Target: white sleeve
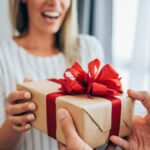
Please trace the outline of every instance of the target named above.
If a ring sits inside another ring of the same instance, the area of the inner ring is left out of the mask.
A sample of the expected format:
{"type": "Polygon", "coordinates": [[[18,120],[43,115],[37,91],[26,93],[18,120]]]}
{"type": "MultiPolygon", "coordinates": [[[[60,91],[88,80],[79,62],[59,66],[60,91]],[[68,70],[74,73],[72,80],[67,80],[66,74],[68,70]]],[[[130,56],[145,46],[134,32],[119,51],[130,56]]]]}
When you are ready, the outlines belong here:
{"type": "Polygon", "coordinates": [[[3,81],[4,75],[1,62],[0,63],[0,127],[1,127],[5,120],[6,115],[5,110],[5,98],[4,89],[4,85],[3,81]]]}

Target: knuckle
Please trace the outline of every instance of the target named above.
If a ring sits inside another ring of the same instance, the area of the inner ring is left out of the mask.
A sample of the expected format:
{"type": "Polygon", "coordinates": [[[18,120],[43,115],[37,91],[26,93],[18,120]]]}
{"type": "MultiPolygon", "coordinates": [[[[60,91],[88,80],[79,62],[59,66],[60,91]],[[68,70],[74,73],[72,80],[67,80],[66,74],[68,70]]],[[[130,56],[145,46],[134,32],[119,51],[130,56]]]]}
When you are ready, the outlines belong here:
{"type": "Polygon", "coordinates": [[[11,105],[7,105],[6,108],[6,112],[9,114],[13,114],[13,107],[11,105]]]}
{"type": "Polygon", "coordinates": [[[13,118],[12,116],[8,116],[8,120],[12,122],[13,118]]]}
{"type": "Polygon", "coordinates": [[[12,98],[13,93],[10,93],[7,97],[7,101],[10,102],[12,98]]]}
{"type": "Polygon", "coordinates": [[[17,97],[18,95],[18,92],[16,91],[14,91],[11,96],[11,97],[14,101],[17,97]]]}
{"type": "Polygon", "coordinates": [[[22,113],[23,111],[24,113],[24,109],[23,104],[20,104],[16,106],[15,112],[18,114],[22,113]]]}
{"type": "Polygon", "coordinates": [[[13,101],[17,99],[18,93],[17,91],[14,91],[10,93],[7,98],[8,102],[12,103],[13,101]]]}
{"type": "Polygon", "coordinates": [[[9,113],[13,115],[15,114],[17,110],[15,106],[9,106],[9,113]]]}
{"type": "Polygon", "coordinates": [[[23,105],[22,103],[22,110],[24,111],[28,111],[29,110],[28,106],[29,104],[28,103],[24,103],[23,105]]]}
{"type": "Polygon", "coordinates": [[[148,96],[150,94],[146,91],[142,91],[142,93],[146,96],[148,96]]]}
{"type": "Polygon", "coordinates": [[[125,148],[126,146],[124,142],[122,142],[122,148],[125,148]]]}
{"type": "Polygon", "coordinates": [[[23,105],[25,104],[20,104],[16,106],[15,113],[19,114],[25,111],[25,110],[23,105]]]}
{"type": "Polygon", "coordinates": [[[16,91],[14,95],[15,100],[16,99],[21,97],[21,95],[20,91],[16,91]]]}
{"type": "Polygon", "coordinates": [[[144,97],[145,98],[142,100],[146,101],[144,100],[148,101],[147,100],[149,101],[150,97],[150,93],[147,91],[142,91],[142,93],[144,97]]]}
{"type": "Polygon", "coordinates": [[[21,122],[27,122],[28,120],[27,121],[27,116],[25,116],[27,115],[23,116],[20,118],[21,122]]]}
{"type": "Polygon", "coordinates": [[[5,106],[5,112],[8,113],[9,111],[9,105],[7,103],[5,106]]]}

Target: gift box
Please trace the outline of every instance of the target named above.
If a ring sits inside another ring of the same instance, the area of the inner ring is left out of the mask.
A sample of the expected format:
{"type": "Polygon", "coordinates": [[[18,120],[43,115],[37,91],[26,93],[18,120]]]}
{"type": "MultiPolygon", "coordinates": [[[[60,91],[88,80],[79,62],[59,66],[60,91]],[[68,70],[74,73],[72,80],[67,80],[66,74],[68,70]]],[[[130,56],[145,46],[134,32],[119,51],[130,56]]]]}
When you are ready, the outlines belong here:
{"type": "Polygon", "coordinates": [[[130,134],[130,128],[132,124],[134,101],[129,97],[125,94],[122,94],[122,90],[119,75],[110,65],[106,65],[100,70],[100,61],[98,59],[91,61],[88,65],[89,70],[88,70],[87,74],[76,61],[71,68],[67,69],[64,75],[64,79],[51,79],[24,83],[16,85],[18,90],[26,90],[31,92],[32,96],[32,100],[37,106],[37,111],[35,112],[36,118],[32,125],[39,130],[58,140],[60,142],[64,144],[66,143],[63,133],[61,130],[60,123],[57,116],[57,110],[60,108],[64,108],[68,110],[74,122],[77,131],[80,137],[88,144],[93,148],[100,146],[108,142],[110,135],[119,135],[121,138],[130,134]],[[73,76],[67,75],[68,72],[73,76]]]}

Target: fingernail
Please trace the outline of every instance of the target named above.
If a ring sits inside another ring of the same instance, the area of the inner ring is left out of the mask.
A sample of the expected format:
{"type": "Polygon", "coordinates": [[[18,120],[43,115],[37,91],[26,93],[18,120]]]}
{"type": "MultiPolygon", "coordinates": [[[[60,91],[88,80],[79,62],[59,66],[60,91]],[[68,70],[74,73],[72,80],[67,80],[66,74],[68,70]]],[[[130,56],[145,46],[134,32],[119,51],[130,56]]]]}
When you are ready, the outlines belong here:
{"type": "Polygon", "coordinates": [[[30,110],[35,110],[36,108],[35,104],[29,104],[28,107],[30,110]]]}
{"type": "Polygon", "coordinates": [[[64,119],[66,116],[66,111],[62,109],[60,109],[58,110],[58,114],[59,120],[60,120],[64,119]]]}
{"type": "Polygon", "coordinates": [[[27,116],[27,118],[29,121],[33,121],[35,117],[33,117],[35,116],[31,114],[27,116]]]}
{"type": "Polygon", "coordinates": [[[25,92],[24,95],[24,97],[28,99],[31,98],[31,94],[29,92],[25,92]]]}
{"type": "Polygon", "coordinates": [[[31,127],[31,125],[27,124],[25,127],[25,129],[30,129],[31,127]]]}

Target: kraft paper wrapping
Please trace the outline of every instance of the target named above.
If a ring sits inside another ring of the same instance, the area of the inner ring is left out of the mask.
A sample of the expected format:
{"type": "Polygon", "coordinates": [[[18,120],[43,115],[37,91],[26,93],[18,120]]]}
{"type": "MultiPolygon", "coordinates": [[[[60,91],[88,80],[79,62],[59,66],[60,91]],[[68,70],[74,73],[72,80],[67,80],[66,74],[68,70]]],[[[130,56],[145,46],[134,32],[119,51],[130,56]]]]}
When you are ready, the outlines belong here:
{"type": "MultiPolygon", "coordinates": [[[[100,97],[92,97],[92,99],[90,99],[85,95],[77,95],[75,96],[67,95],[65,96],[61,96],[57,98],[56,105],[57,110],[60,108],[65,108],[68,110],[72,117],[76,127],[77,131],[82,139],[93,148],[95,148],[104,144],[108,142],[109,132],[111,128],[111,121],[112,105],[111,101],[108,100],[100,97]]],[[[39,130],[47,134],[48,132],[47,127],[47,123],[46,100],[46,96],[50,93],[57,92],[60,85],[56,83],[46,80],[40,80],[42,81],[29,82],[18,84],[17,87],[18,90],[26,90],[31,92],[32,96],[31,102],[32,100],[37,106],[37,111],[35,112],[36,118],[32,125],[39,130]]],[[[122,137],[126,136],[130,134],[130,128],[132,123],[134,106],[134,101],[129,97],[125,94],[118,98],[120,98],[122,102],[121,118],[121,122],[120,127],[119,136],[122,137]]],[[[63,134],[61,130],[59,121],[57,115],[56,116],[57,121],[56,132],[56,137],[58,141],[64,144],[65,144],[65,140],[63,134]]]]}

